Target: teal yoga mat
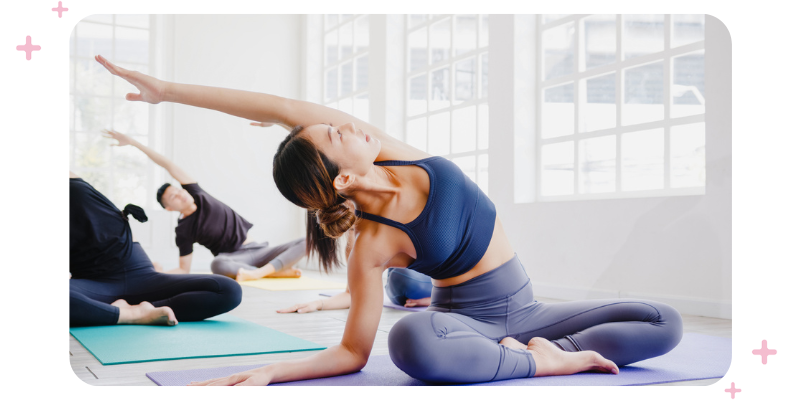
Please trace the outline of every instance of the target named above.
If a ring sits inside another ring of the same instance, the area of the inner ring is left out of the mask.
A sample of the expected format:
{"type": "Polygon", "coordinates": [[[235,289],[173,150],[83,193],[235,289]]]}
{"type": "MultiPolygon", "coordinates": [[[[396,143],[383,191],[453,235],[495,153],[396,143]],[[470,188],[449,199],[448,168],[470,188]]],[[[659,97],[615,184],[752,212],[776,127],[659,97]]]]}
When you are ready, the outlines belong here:
{"type": "Polygon", "coordinates": [[[301,351],[322,350],[326,347],[245,320],[231,315],[224,314],[203,321],[195,322],[183,322],[174,327],[163,326],[125,325],[70,328],[70,334],[77,340],[104,365],[192,358],[215,357],[301,351]]]}

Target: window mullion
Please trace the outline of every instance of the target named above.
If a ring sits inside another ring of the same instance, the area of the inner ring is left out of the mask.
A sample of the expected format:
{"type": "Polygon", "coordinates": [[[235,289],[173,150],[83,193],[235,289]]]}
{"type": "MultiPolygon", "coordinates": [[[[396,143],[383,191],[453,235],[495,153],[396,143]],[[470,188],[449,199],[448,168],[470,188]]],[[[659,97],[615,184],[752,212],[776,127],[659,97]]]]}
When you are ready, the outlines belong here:
{"type": "MultiPolygon", "coordinates": [[[[663,87],[664,121],[669,120],[671,116],[672,86],[672,72],[671,63],[672,57],[666,56],[663,63],[664,74],[663,87]]],[[[670,144],[671,128],[668,123],[664,128],[664,159],[663,163],[664,167],[664,189],[671,189],[671,148],[670,144]]],[[[671,16],[668,14],[664,14],[664,49],[667,51],[671,50],[671,16]]]]}
{"type": "MultiPolygon", "coordinates": [[[[616,58],[615,100],[616,104],[616,128],[622,127],[623,91],[623,75],[624,71],[621,66],[623,50],[622,35],[622,14],[616,15],[616,47],[617,51],[616,58]]],[[[616,150],[615,148],[616,164],[615,193],[621,193],[621,185],[622,177],[621,173],[622,167],[622,148],[621,144],[622,138],[622,133],[616,133],[616,150]]]]}

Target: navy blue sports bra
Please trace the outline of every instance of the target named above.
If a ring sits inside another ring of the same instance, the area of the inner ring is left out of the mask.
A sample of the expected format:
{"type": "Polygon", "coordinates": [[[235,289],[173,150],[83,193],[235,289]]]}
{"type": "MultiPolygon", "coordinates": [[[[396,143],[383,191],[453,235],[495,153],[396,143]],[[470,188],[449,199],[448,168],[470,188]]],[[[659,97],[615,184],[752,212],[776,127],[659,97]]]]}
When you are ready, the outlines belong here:
{"type": "Polygon", "coordinates": [[[415,161],[381,161],[373,164],[383,166],[393,166],[416,165],[423,168],[429,174],[430,188],[426,204],[421,214],[407,225],[379,216],[355,210],[358,217],[395,227],[405,232],[411,240],[416,250],[417,256],[415,260],[408,268],[429,276],[434,279],[444,279],[460,275],[470,270],[480,261],[487,249],[492,237],[496,216],[495,206],[485,193],[450,160],[437,156],[415,161]]]}

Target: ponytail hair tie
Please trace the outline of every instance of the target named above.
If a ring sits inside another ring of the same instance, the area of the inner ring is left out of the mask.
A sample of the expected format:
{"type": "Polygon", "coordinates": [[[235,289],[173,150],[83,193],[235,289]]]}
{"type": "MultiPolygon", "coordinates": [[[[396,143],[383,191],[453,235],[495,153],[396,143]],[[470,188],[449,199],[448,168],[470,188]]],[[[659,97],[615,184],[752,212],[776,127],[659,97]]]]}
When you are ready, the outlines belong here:
{"type": "Polygon", "coordinates": [[[122,212],[123,216],[127,219],[128,215],[132,216],[138,221],[143,223],[149,220],[145,212],[141,207],[131,204],[127,204],[124,208],[122,212]]]}

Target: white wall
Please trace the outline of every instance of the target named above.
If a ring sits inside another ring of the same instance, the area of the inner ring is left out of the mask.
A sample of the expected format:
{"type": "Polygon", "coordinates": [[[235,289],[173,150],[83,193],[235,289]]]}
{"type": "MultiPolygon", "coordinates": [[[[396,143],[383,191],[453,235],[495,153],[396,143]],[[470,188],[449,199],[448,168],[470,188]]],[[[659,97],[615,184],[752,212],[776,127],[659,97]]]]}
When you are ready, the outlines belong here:
{"type": "MultiPolygon", "coordinates": [[[[535,295],[571,300],[600,297],[636,297],[665,301],[685,313],[727,318],[731,317],[731,214],[731,46],[728,31],[721,22],[709,16],[706,25],[706,194],[699,196],[686,196],[513,204],[513,156],[515,119],[524,118],[527,110],[513,109],[514,74],[495,73],[505,63],[513,63],[513,16],[500,16],[494,18],[508,28],[501,31],[492,31],[490,65],[490,141],[490,193],[509,237],[534,284],[535,295]]],[[[513,71],[517,74],[530,74],[530,71],[513,71]]]]}
{"type": "MultiPolygon", "coordinates": [[[[276,244],[303,236],[303,227],[298,223],[302,211],[283,198],[275,186],[272,176],[272,158],[280,142],[288,132],[279,127],[259,128],[249,126],[249,121],[218,112],[176,104],[171,106],[171,142],[166,147],[173,160],[195,178],[203,188],[254,224],[251,233],[258,241],[266,240],[276,244]]],[[[172,74],[174,81],[268,93],[293,98],[300,98],[300,17],[292,15],[174,15],[172,74]]],[[[153,243],[148,252],[152,258],[167,266],[177,266],[178,252],[174,244],[174,227],[177,213],[156,212],[153,219],[153,243]],[[166,243],[170,246],[159,246],[155,243],[166,243]]],[[[192,270],[208,270],[212,255],[206,248],[195,244],[192,270]]]]}

